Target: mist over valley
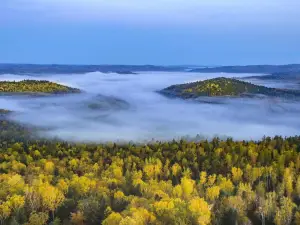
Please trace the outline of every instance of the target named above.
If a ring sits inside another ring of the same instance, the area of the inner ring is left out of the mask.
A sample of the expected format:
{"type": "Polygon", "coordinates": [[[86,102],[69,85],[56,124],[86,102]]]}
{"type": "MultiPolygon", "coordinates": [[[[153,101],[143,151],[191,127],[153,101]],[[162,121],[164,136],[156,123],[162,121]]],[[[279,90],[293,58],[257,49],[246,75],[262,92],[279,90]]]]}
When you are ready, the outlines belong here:
{"type": "Polygon", "coordinates": [[[253,74],[170,72],[139,72],[135,74],[126,74],[93,72],[84,74],[22,75],[4,74],[0,76],[0,81],[18,81],[26,79],[47,80],[71,87],[80,89],[83,93],[58,96],[37,97],[25,96],[0,96],[0,102],[1,108],[14,111],[9,116],[10,120],[44,129],[39,135],[50,138],[57,137],[64,140],[101,142],[110,141],[135,141],[170,140],[188,136],[192,138],[198,135],[203,138],[211,138],[215,136],[224,137],[232,137],[239,140],[257,140],[265,136],[273,136],[277,135],[288,136],[297,135],[300,125],[298,117],[300,110],[299,102],[280,98],[225,98],[211,97],[208,102],[205,98],[199,101],[174,99],[166,97],[156,92],[171,85],[204,80],[217,77],[234,77],[269,87],[299,89],[298,84],[294,83],[291,88],[291,82],[279,82],[275,80],[262,80],[253,78],[253,74]]]}

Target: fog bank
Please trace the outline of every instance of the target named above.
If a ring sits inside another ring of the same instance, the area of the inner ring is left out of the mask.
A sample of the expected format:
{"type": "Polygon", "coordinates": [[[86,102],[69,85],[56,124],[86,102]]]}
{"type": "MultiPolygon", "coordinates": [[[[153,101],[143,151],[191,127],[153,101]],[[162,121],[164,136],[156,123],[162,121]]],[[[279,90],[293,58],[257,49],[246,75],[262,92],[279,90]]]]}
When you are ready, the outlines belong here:
{"type": "MultiPolygon", "coordinates": [[[[264,136],[271,136],[278,135],[287,136],[298,135],[300,124],[299,116],[300,108],[299,102],[284,101],[277,99],[225,99],[220,102],[223,104],[211,104],[175,99],[169,99],[155,92],[170,85],[222,76],[229,77],[241,77],[251,76],[251,74],[208,74],[175,72],[141,72],[136,75],[106,74],[97,72],[88,74],[66,75],[37,76],[21,75],[1,75],[0,80],[12,80],[37,79],[48,80],[81,89],[85,93],[65,96],[45,97],[28,97],[24,96],[0,97],[0,108],[17,111],[10,116],[11,120],[49,129],[39,135],[50,137],[58,137],[66,140],[79,141],[131,141],[168,140],[188,135],[193,137],[198,134],[207,138],[218,136],[229,136],[235,139],[259,139],[264,136]]],[[[290,84],[268,81],[265,85],[272,87],[289,87],[290,84]]],[[[251,82],[258,84],[262,81],[252,79],[251,82]]]]}

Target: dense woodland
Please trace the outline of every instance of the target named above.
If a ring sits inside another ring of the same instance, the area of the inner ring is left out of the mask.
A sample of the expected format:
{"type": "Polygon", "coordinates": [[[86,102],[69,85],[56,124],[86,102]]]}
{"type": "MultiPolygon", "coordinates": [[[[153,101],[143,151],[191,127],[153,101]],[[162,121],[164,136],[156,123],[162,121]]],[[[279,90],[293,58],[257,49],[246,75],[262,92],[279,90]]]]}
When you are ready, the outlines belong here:
{"type": "Polygon", "coordinates": [[[173,85],[162,90],[161,93],[169,96],[173,96],[183,98],[195,98],[203,96],[207,96],[211,97],[216,96],[238,96],[257,95],[263,95],[275,97],[296,98],[294,97],[300,98],[300,92],[296,90],[286,90],[282,89],[268,88],[263,86],[255,85],[251,83],[229,78],[220,77],[216,78],[202,81],[187,83],[185,84],[173,85]]]}
{"type": "Polygon", "coordinates": [[[0,135],[0,224],[12,224],[41,225],[45,224],[104,225],[174,225],[195,224],[242,225],[279,225],[300,224],[300,137],[284,138],[280,137],[265,138],[258,142],[246,141],[221,140],[217,138],[210,141],[188,142],[184,140],[165,142],[154,142],[146,144],[136,144],[132,143],[120,144],[111,143],[99,144],[70,143],[57,140],[45,140],[31,137],[31,130],[6,120],[2,117],[0,135]]]}
{"type": "Polygon", "coordinates": [[[30,93],[50,93],[54,94],[71,93],[78,93],[81,91],[78,89],[69,87],[55,83],[41,80],[42,81],[34,80],[24,80],[19,82],[13,81],[0,81],[0,93],[30,93]]]}

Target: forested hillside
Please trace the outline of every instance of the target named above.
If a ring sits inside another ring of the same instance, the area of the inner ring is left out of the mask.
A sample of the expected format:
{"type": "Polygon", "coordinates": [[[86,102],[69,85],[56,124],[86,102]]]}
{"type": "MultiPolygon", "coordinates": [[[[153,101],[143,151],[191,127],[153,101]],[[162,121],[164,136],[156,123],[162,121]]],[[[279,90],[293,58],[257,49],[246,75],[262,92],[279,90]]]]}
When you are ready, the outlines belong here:
{"type": "Polygon", "coordinates": [[[2,119],[1,124],[0,147],[0,223],[5,224],[26,224],[30,225],[57,224],[97,225],[132,224],[198,224],[202,225],[213,224],[227,225],[246,224],[274,224],[279,225],[300,224],[300,137],[286,138],[265,138],[259,142],[247,141],[220,140],[216,138],[211,141],[202,141],[198,143],[185,141],[157,142],[140,145],[132,143],[122,144],[109,143],[105,144],[74,144],[60,141],[38,140],[29,137],[27,129],[2,119]]]}
{"type": "Polygon", "coordinates": [[[17,82],[13,81],[0,81],[0,93],[50,93],[54,94],[71,93],[78,93],[81,91],[78,89],[69,87],[52,82],[49,81],[27,80],[17,82]]]}
{"type": "Polygon", "coordinates": [[[229,78],[221,77],[210,79],[207,80],[194,82],[183,84],[173,85],[164,89],[160,91],[160,93],[168,96],[188,99],[189,98],[195,98],[203,96],[213,97],[218,96],[230,96],[237,97],[246,96],[263,95],[273,97],[278,97],[291,98],[300,97],[300,92],[295,90],[289,90],[273,88],[269,88],[264,86],[256,85],[251,83],[229,78]]]}

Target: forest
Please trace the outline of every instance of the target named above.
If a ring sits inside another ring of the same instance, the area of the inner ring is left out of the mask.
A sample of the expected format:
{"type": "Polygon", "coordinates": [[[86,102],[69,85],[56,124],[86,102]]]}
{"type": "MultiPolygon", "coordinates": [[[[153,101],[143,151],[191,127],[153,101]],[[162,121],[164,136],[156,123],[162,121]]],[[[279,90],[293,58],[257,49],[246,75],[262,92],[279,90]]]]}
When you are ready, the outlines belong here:
{"type": "Polygon", "coordinates": [[[186,99],[191,98],[195,98],[203,96],[213,97],[218,96],[228,96],[239,97],[246,96],[263,95],[273,97],[295,98],[300,98],[300,92],[296,90],[292,90],[272,88],[264,87],[266,86],[257,85],[247,82],[235,79],[222,77],[210,79],[207,80],[194,82],[183,84],[173,85],[164,89],[160,91],[160,93],[168,96],[172,96],[186,99]]]}
{"type": "Polygon", "coordinates": [[[0,93],[48,93],[53,94],[74,93],[79,93],[80,91],[79,89],[68,87],[63,85],[48,81],[44,80],[39,81],[37,80],[23,80],[18,82],[14,81],[0,81],[0,93]]]}
{"type": "Polygon", "coordinates": [[[1,121],[0,142],[0,224],[53,225],[100,225],[134,224],[139,225],[169,225],[173,224],[226,225],[279,225],[300,224],[300,137],[266,137],[259,141],[235,141],[231,139],[222,140],[218,138],[196,142],[177,140],[167,142],[155,141],[144,144],[132,143],[71,143],[60,140],[48,140],[32,136],[32,131],[18,124],[6,120],[2,116],[1,121]]]}

